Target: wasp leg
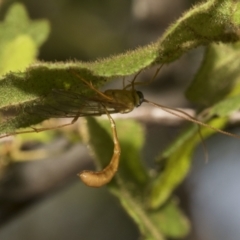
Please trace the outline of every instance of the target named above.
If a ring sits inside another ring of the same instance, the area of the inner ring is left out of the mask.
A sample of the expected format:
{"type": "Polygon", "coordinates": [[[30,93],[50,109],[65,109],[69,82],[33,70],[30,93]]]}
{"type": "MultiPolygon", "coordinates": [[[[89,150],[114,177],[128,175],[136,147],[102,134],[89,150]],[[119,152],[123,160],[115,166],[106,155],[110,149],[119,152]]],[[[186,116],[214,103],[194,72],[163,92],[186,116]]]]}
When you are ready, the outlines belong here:
{"type": "Polygon", "coordinates": [[[100,187],[110,182],[111,180],[114,176],[118,169],[119,162],[120,158],[120,154],[121,150],[119,142],[117,135],[117,132],[115,123],[113,119],[107,111],[106,112],[106,113],[108,117],[111,124],[114,146],[113,154],[110,162],[103,170],[99,171],[90,171],[86,170],[79,173],[78,175],[83,182],[88,186],[93,187],[100,187]]]}
{"type": "Polygon", "coordinates": [[[38,133],[39,132],[45,131],[47,130],[51,130],[58,129],[64,127],[69,126],[73,124],[78,120],[79,116],[78,114],[77,116],[73,118],[73,120],[69,123],[64,124],[53,127],[45,128],[38,128],[30,127],[34,130],[33,131],[38,133]]]}
{"type": "Polygon", "coordinates": [[[72,125],[73,124],[78,120],[79,116],[77,114],[77,116],[73,118],[73,120],[69,123],[64,124],[53,127],[45,128],[38,128],[30,127],[34,130],[29,130],[14,132],[6,134],[0,136],[0,138],[4,138],[10,136],[21,134],[28,133],[32,133],[36,132],[36,133],[48,130],[58,129],[63,127],[72,125]]]}
{"type": "Polygon", "coordinates": [[[78,78],[83,82],[91,89],[104,98],[108,100],[112,100],[112,98],[106,95],[102,92],[98,90],[98,89],[94,87],[91,81],[89,82],[87,81],[83,78],[75,71],[72,69],[69,70],[78,78]]]}
{"type": "Polygon", "coordinates": [[[159,72],[163,66],[165,64],[161,64],[160,67],[158,67],[152,78],[150,80],[143,82],[135,82],[138,76],[141,72],[143,70],[141,70],[135,75],[133,79],[130,83],[130,84],[127,85],[123,88],[125,89],[132,88],[133,91],[135,88],[135,86],[143,86],[151,84],[155,79],[159,72]]]}

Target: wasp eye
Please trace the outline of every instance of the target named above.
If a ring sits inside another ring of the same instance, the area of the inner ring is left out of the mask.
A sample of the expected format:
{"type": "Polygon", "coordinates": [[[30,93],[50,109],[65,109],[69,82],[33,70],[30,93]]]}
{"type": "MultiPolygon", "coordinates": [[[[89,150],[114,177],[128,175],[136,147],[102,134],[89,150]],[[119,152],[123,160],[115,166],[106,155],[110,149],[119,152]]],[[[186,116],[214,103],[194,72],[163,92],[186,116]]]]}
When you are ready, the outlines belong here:
{"type": "Polygon", "coordinates": [[[144,96],[142,92],[140,91],[136,91],[136,92],[138,96],[139,97],[137,102],[136,103],[136,107],[139,107],[144,101],[144,96]]]}

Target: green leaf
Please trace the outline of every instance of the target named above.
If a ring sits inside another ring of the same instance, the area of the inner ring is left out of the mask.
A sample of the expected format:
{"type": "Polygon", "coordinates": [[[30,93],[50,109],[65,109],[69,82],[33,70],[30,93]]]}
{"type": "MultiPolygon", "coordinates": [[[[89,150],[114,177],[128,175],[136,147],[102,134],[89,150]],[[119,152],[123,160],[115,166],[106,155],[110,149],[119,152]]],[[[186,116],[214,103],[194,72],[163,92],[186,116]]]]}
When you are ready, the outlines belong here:
{"type": "Polygon", "coordinates": [[[209,116],[213,116],[216,115],[220,117],[225,117],[234,112],[235,111],[240,109],[240,95],[235,96],[231,97],[230,97],[223,100],[214,105],[208,112],[209,116]]]}
{"type": "Polygon", "coordinates": [[[240,79],[239,68],[240,70],[240,43],[226,45],[222,44],[213,44],[208,47],[202,65],[197,74],[195,78],[186,92],[186,96],[193,102],[206,106],[210,106],[229,95],[233,90],[235,95],[240,93],[239,89],[240,79]]]}
{"type": "Polygon", "coordinates": [[[142,235],[142,239],[155,240],[162,240],[166,237],[180,238],[184,237],[188,234],[190,229],[189,222],[179,208],[175,201],[171,201],[164,206],[160,209],[151,210],[146,208],[145,202],[141,201],[138,197],[125,189],[121,187],[120,188],[112,190],[113,194],[118,197],[122,205],[126,211],[132,218],[136,223],[142,235]]]}
{"type": "MultiPolygon", "coordinates": [[[[164,159],[164,170],[158,174],[156,178],[153,182],[151,187],[149,200],[148,205],[150,208],[154,209],[158,208],[163,205],[166,201],[171,195],[176,188],[185,178],[188,173],[191,166],[192,156],[194,150],[197,145],[201,140],[199,134],[198,129],[196,125],[191,125],[184,133],[180,135],[170,147],[165,152],[160,155],[160,160],[164,159]]],[[[209,125],[219,129],[223,128],[226,123],[226,118],[219,118],[215,119],[208,123],[209,125]]],[[[208,128],[201,128],[201,136],[205,139],[216,132],[208,128]]],[[[203,160],[204,158],[204,151],[203,153],[203,160]]]]}
{"type": "MultiPolygon", "coordinates": [[[[85,84],[68,69],[72,69],[88,82],[92,82],[96,89],[115,77],[130,75],[155,64],[161,64],[170,62],[176,59],[189,50],[201,45],[207,45],[211,43],[220,41],[229,43],[239,41],[239,3],[235,1],[209,0],[209,1],[196,5],[186,13],[168,29],[162,37],[154,43],[144,47],[115,56],[88,63],[78,62],[56,63],[47,63],[39,62],[20,73],[10,73],[3,77],[0,83],[0,96],[1,94],[0,108],[5,110],[10,107],[17,109],[17,114],[8,121],[0,124],[0,133],[10,133],[16,131],[17,128],[29,126],[40,122],[45,119],[56,116],[55,112],[48,111],[44,116],[37,116],[33,114],[29,114],[26,112],[38,112],[39,107],[49,109],[49,101],[52,107],[59,109],[59,104],[55,102],[52,96],[53,89],[67,90],[75,96],[76,94],[88,98],[93,94],[85,84]],[[35,108],[38,110],[31,110],[35,108]]],[[[39,25],[31,23],[21,10],[20,12],[23,20],[19,24],[24,33],[30,35],[38,45],[43,39],[42,35],[37,35],[34,29],[41,33],[39,25]]],[[[9,29],[10,23],[16,22],[16,18],[10,12],[4,23],[7,27],[3,29],[9,29]]],[[[6,30],[6,36],[15,31],[10,31],[10,33],[6,30]]]]}
{"type": "MultiPolygon", "coordinates": [[[[4,121],[0,124],[0,133],[13,133],[16,129],[30,126],[52,117],[69,117],[67,113],[70,113],[72,117],[76,116],[80,108],[86,104],[86,99],[89,99],[95,92],[77,77],[74,72],[59,69],[52,71],[48,77],[44,77],[42,70],[37,71],[35,68],[35,71],[29,71],[29,76],[31,76],[31,80],[27,81],[22,77],[25,73],[12,74],[14,73],[9,74],[9,78],[8,82],[0,81],[0,93],[1,97],[0,106],[3,112],[5,111],[14,110],[15,112],[14,116],[4,121]]],[[[103,79],[89,75],[87,71],[82,71],[81,74],[83,78],[92,79],[93,84],[97,80],[99,83],[105,79],[103,79]]]]}
{"type": "Polygon", "coordinates": [[[175,59],[188,50],[196,47],[202,45],[207,45],[214,42],[234,42],[239,40],[239,33],[238,33],[240,17],[238,13],[240,8],[240,3],[235,1],[217,0],[210,0],[201,3],[195,6],[190,10],[183,15],[179,20],[168,29],[163,36],[160,43],[162,48],[164,50],[163,59],[167,55],[168,58],[167,61],[171,61],[175,59]]]}
{"type": "Polygon", "coordinates": [[[10,71],[22,71],[34,61],[38,53],[38,49],[46,39],[49,33],[49,26],[48,22],[44,20],[32,21],[29,19],[26,11],[23,5],[19,3],[15,3],[9,9],[3,22],[0,23],[0,76],[10,71]]]}
{"type": "Polygon", "coordinates": [[[35,44],[31,38],[29,36],[25,35],[19,35],[19,36],[5,44],[4,48],[2,49],[0,59],[1,63],[0,74],[1,75],[12,70],[24,70],[35,58],[37,54],[37,50],[35,44]]]}
{"type": "Polygon", "coordinates": [[[180,209],[176,200],[175,199],[171,199],[163,208],[153,211],[148,211],[149,218],[151,218],[161,230],[161,231],[165,236],[173,238],[182,238],[186,236],[189,232],[190,228],[190,225],[188,220],[185,216],[180,209]]]}

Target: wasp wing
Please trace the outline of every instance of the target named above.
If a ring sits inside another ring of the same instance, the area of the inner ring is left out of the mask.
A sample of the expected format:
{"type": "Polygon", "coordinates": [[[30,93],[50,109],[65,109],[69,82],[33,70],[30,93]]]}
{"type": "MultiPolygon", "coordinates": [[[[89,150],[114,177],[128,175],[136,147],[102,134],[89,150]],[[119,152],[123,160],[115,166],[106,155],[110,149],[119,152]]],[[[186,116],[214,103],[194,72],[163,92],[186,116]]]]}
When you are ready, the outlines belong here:
{"type": "Polygon", "coordinates": [[[69,117],[73,118],[77,116],[79,117],[90,116],[99,116],[105,114],[107,110],[110,114],[114,113],[118,113],[127,107],[122,103],[116,102],[114,99],[106,98],[98,94],[91,96],[85,96],[84,94],[80,94],[73,92],[62,90],[52,90],[52,93],[47,96],[48,97],[43,98],[33,106],[28,109],[24,109],[31,114],[35,114],[43,116],[46,118],[62,118],[69,117]]]}

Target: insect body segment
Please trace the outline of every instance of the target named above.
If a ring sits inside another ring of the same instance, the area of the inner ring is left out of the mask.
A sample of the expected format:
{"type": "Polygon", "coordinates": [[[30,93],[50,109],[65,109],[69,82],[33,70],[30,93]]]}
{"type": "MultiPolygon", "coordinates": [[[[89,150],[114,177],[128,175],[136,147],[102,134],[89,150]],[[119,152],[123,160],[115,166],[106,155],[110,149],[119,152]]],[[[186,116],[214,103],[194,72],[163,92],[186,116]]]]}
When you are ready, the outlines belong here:
{"type": "Polygon", "coordinates": [[[120,150],[120,146],[117,135],[116,126],[114,121],[108,112],[106,111],[108,117],[111,124],[111,127],[113,136],[114,148],[112,158],[110,162],[103,170],[99,171],[90,171],[86,170],[81,172],[79,176],[84,183],[88,186],[93,187],[100,187],[106,184],[111,181],[118,169],[119,162],[121,149],[120,150]]]}
{"type": "Polygon", "coordinates": [[[112,108],[116,110],[116,113],[127,113],[133,111],[134,108],[140,106],[144,100],[143,95],[141,92],[133,90],[126,90],[115,89],[111,90],[107,90],[103,93],[107,96],[111,98],[111,101],[107,102],[106,100],[105,105],[105,106],[107,109],[112,107],[112,108]]]}

